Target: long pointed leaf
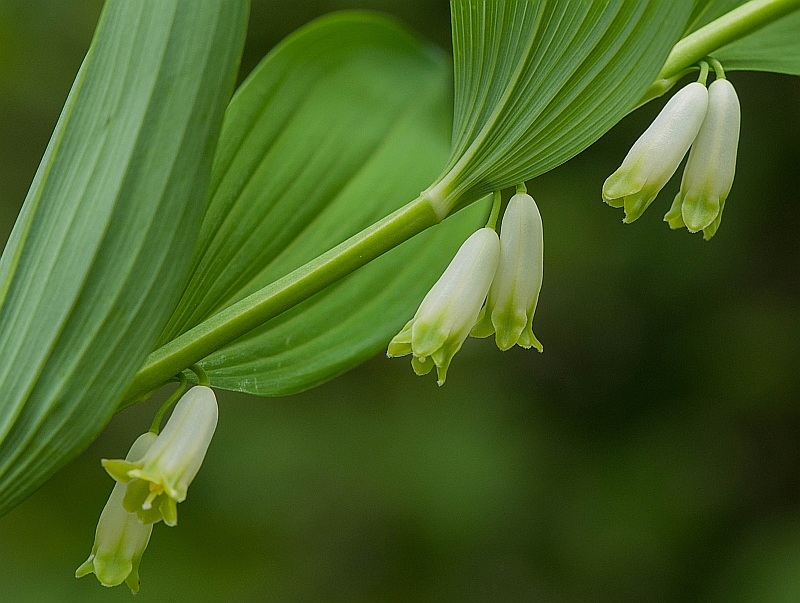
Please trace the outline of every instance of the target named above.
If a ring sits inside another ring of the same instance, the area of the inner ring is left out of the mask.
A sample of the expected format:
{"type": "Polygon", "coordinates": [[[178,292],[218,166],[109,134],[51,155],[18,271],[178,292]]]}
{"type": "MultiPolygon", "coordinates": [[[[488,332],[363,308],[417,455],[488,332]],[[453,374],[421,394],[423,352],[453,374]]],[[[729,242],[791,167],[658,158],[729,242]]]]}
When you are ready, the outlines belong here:
{"type": "Polygon", "coordinates": [[[110,418],[127,383],[153,345],[176,302],[188,268],[206,198],[211,163],[224,110],[233,85],[245,33],[248,5],[247,0],[108,0],[92,43],[0,263],[0,514],[5,513],[87,445],[110,418]]]}

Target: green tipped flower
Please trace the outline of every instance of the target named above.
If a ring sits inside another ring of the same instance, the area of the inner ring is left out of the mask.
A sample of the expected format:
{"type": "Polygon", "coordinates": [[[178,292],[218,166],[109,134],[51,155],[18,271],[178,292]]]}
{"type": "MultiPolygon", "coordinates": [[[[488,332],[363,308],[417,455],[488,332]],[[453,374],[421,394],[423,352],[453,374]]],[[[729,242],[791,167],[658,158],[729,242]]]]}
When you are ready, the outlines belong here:
{"type": "Polygon", "coordinates": [[[673,96],[655,120],[633,146],[619,169],[606,180],[603,187],[603,200],[613,207],[625,207],[625,223],[633,222],[641,216],[675,172],[698,134],[706,114],[708,102],[708,91],[703,84],[695,82],[688,85],[673,96]]]}
{"type": "Polygon", "coordinates": [[[453,357],[458,351],[474,325],[488,292],[497,269],[500,255],[500,241],[493,228],[482,228],[470,236],[463,244],[445,271],[423,300],[415,315],[389,345],[387,354],[390,358],[413,354],[412,366],[418,375],[428,374],[436,365],[439,385],[444,384],[448,368],[453,357]]]}
{"type": "MultiPolygon", "coordinates": [[[[128,485],[117,482],[101,514],[95,534],[95,539],[90,556],[76,571],[76,577],[82,577],[93,572],[102,585],[109,587],[119,585],[124,581],[134,593],[138,592],[140,583],[138,569],[152,532],[152,524],[141,524],[136,514],[126,511],[122,504],[128,485]]],[[[127,462],[135,462],[142,458],[156,439],[156,434],[145,433],[135,441],[126,458],[127,462]]]]}
{"type": "Polygon", "coordinates": [[[119,482],[128,484],[123,503],[126,510],[137,513],[141,522],[150,523],[163,519],[165,524],[172,526],[177,525],[177,504],[185,500],[188,488],[201,466],[217,424],[218,414],[217,402],[213,390],[204,386],[196,386],[189,390],[179,401],[162,432],[140,460],[134,462],[127,460],[103,460],[103,465],[111,476],[119,482]]]}
{"type": "Polygon", "coordinates": [[[731,83],[725,79],[717,79],[709,87],[709,104],[707,114],[691,150],[681,184],[681,189],[664,219],[673,229],[685,227],[691,232],[703,231],[705,240],[710,239],[718,229],[725,202],[733,184],[740,128],[740,107],[737,95],[731,83]]]}
{"type": "Polygon", "coordinates": [[[471,333],[474,337],[487,337],[496,332],[496,344],[503,352],[517,344],[525,348],[535,347],[540,352],[544,349],[532,332],[532,322],[542,284],[543,272],[543,232],[541,216],[533,198],[527,194],[516,194],[510,200],[503,218],[500,239],[500,261],[484,307],[471,333]]]}

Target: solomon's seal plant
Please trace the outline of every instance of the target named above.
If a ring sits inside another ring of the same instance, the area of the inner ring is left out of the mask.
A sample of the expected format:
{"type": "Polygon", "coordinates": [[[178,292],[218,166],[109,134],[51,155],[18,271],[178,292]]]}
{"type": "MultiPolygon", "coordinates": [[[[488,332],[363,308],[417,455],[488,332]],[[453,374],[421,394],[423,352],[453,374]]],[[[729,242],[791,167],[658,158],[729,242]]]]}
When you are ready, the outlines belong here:
{"type": "Polygon", "coordinates": [[[171,381],[182,382],[169,403],[182,398],[160,434],[161,414],[124,461],[105,461],[117,484],[99,522],[92,554],[77,574],[94,572],[102,583],[138,586],[138,565],[155,521],[172,524],[206,453],[218,416],[213,388],[279,397],[316,387],[389,346],[390,355],[410,354],[419,374],[437,368],[440,383],[467,335],[495,336],[498,347],[541,347],[531,330],[543,274],[542,218],[523,184],[577,156],[638,106],[657,98],[700,69],[700,78],[677,92],[603,187],[604,200],[625,210],[627,223],[639,218],[691,151],[680,191],[666,217],[670,225],[714,236],[731,189],[739,134],[739,105],[728,75],[739,68],[800,74],[800,0],[562,0],[452,1],[453,59],[385,16],[360,10],[335,13],[302,27],[270,52],[234,93],[249,13],[249,0],[106,0],[97,30],[0,261],[0,513],[7,513],[91,443],[115,413],[144,400],[171,381]],[[487,228],[485,198],[494,198],[487,228]],[[517,194],[505,205],[503,193],[517,188],[517,194]],[[182,396],[187,378],[198,385],[182,396]],[[706,87],[710,64],[717,78],[706,87]]]}

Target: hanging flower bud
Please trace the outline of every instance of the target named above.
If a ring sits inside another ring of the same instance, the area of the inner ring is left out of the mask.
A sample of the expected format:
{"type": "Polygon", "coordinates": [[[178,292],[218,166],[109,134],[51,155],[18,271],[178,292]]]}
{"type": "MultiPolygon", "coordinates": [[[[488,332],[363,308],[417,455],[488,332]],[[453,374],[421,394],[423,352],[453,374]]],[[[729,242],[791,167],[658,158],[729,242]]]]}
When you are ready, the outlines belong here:
{"type": "Polygon", "coordinates": [[[484,307],[471,334],[476,337],[487,337],[496,332],[496,344],[503,352],[518,344],[525,348],[535,347],[540,353],[544,349],[532,332],[532,322],[542,284],[543,270],[543,231],[540,213],[533,198],[527,194],[516,194],[510,200],[503,218],[500,239],[500,261],[484,307]]]}
{"type": "Polygon", "coordinates": [[[136,512],[142,522],[151,523],[163,518],[165,524],[174,527],[177,523],[177,503],[185,500],[189,485],[199,471],[217,424],[218,412],[217,403],[213,390],[204,386],[196,386],[189,390],[177,404],[164,429],[144,456],[136,462],[117,460],[103,460],[103,466],[116,481],[129,484],[123,502],[127,511],[136,512]]]}
{"type": "Polygon", "coordinates": [[[709,101],[707,115],[692,147],[682,180],[681,189],[664,219],[674,228],[686,227],[690,232],[704,231],[705,238],[709,239],[716,233],[724,204],[733,184],[740,128],[740,107],[737,95],[731,83],[726,79],[717,79],[708,87],[709,101]]]}
{"type": "Polygon", "coordinates": [[[500,243],[496,232],[490,228],[482,228],[470,236],[463,244],[445,271],[423,300],[415,315],[389,345],[387,355],[393,357],[413,354],[412,367],[418,375],[428,374],[436,365],[439,386],[445,382],[448,368],[453,357],[459,350],[474,324],[485,300],[497,268],[500,254],[500,243]]]}
{"type": "MultiPolygon", "coordinates": [[[[123,483],[117,483],[100,516],[90,557],[76,570],[76,577],[82,577],[93,572],[102,585],[110,587],[119,585],[124,581],[134,593],[138,592],[140,583],[138,571],[141,559],[151,536],[152,524],[141,524],[135,513],[130,513],[123,508],[123,500],[128,486],[123,483]]],[[[141,459],[156,439],[156,435],[148,432],[139,437],[134,443],[125,459],[129,462],[135,462],[141,459]]]]}
{"type": "Polygon", "coordinates": [[[708,102],[708,91],[702,83],[693,83],[686,86],[673,96],[655,120],[633,146],[619,169],[606,180],[603,187],[603,199],[613,207],[624,207],[626,215],[624,221],[629,224],[639,218],[676,171],[699,131],[706,113],[708,102]]]}

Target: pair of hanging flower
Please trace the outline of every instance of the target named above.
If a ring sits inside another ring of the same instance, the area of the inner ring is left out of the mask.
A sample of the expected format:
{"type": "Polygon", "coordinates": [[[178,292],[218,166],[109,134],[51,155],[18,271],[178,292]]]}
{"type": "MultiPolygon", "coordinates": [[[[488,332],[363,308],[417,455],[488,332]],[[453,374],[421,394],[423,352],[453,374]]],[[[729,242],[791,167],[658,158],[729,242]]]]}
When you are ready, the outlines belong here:
{"type": "Polygon", "coordinates": [[[626,224],[640,217],[677,170],[687,151],[691,149],[679,192],[664,219],[674,229],[685,227],[692,233],[702,231],[706,240],[714,236],[719,228],[726,200],[733,184],[740,127],[740,107],[737,95],[718,61],[709,58],[716,74],[715,80],[707,89],[705,85],[710,65],[703,60],[700,64],[701,73],[699,80],[686,86],[672,97],[653,123],[638,140],[625,158],[620,168],[605,181],[603,188],[603,199],[613,207],[624,207],[626,224]]]}
{"type": "MultiPolygon", "coordinates": [[[[139,589],[139,565],[150,538],[154,524],[162,520],[167,525],[173,527],[177,524],[177,503],[184,501],[190,484],[199,471],[217,424],[218,412],[216,398],[212,390],[205,385],[194,387],[181,397],[186,382],[184,377],[177,393],[168,400],[157,415],[150,430],[136,440],[124,460],[102,460],[104,468],[117,482],[101,514],[96,531],[94,544],[90,556],[76,571],[76,578],[94,573],[103,586],[116,586],[125,582],[135,594],[139,589]],[[161,417],[178,396],[180,399],[163,430],[158,434],[161,417]]],[[[201,377],[201,383],[208,380],[201,377]]]]}
{"type": "Polygon", "coordinates": [[[500,193],[495,193],[493,210],[487,226],[474,233],[463,244],[445,271],[423,300],[415,315],[389,344],[387,354],[390,358],[412,354],[412,367],[418,375],[427,374],[436,366],[439,386],[444,383],[451,360],[469,335],[482,338],[496,333],[496,343],[501,350],[507,350],[517,344],[525,348],[535,347],[541,352],[543,348],[532,332],[532,322],[542,283],[543,267],[543,236],[541,216],[533,198],[527,194],[524,185],[520,185],[506,207],[499,238],[495,228],[501,206],[500,193]]]}

